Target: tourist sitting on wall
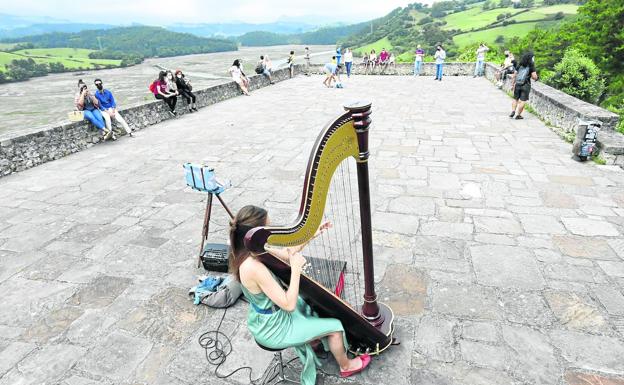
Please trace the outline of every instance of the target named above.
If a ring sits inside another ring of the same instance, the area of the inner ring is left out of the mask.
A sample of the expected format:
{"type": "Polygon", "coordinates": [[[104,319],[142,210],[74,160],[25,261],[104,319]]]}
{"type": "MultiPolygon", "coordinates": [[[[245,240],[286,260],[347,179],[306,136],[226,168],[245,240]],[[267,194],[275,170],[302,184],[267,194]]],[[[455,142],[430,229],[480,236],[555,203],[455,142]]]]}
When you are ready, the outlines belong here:
{"type": "Polygon", "coordinates": [[[392,68],[396,74],[396,59],[395,55],[391,52],[389,52],[388,65],[387,63],[388,68],[392,68]]]}
{"type": "MultiPolygon", "coordinates": [[[[117,113],[117,107],[116,102],[113,95],[111,91],[103,87],[102,79],[95,79],[94,83],[97,89],[95,95],[99,102],[101,113],[105,119],[107,115],[112,122],[113,118],[117,123],[121,125],[125,131],[129,136],[132,136],[132,131],[124,119],[118,111],[117,113]]],[[[112,127],[108,127],[108,128],[112,130],[112,127]]]]}
{"type": "Polygon", "coordinates": [[[367,52],[364,52],[362,62],[362,64],[364,71],[363,71],[365,74],[368,67],[369,55],[367,52]]]}
{"type": "Polygon", "coordinates": [[[326,76],[325,81],[324,79],[323,83],[326,87],[331,88],[332,86],[332,82],[337,82],[338,65],[333,62],[336,58],[332,56],[332,62],[328,63],[325,64],[324,68],[324,72],[326,76]]]}
{"type": "Polygon", "coordinates": [[[175,95],[179,95],[176,80],[173,74],[169,69],[167,72],[166,70],[166,81],[169,93],[174,93],[175,95]]]}
{"type": "Polygon", "coordinates": [[[239,59],[235,59],[233,63],[229,70],[233,80],[238,84],[241,90],[245,95],[249,96],[248,85],[248,80],[241,68],[241,63],[239,59]]]}
{"type": "Polygon", "coordinates": [[[179,94],[186,100],[189,110],[189,112],[193,112],[197,111],[196,104],[196,95],[192,93],[192,86],[189,81],[182,72],[179,68],[175,73],[176,86],[179,94]]]}
{"type": "Polygon", "coordinates": [[[271,63],[269,59],[263,55],[261,55],[259,60],[256,66],[255,71],[257,74],[261,74],[263,75],[269,80],[270,84],[273,84],[271,73],[271,63]]]}
{"type": "Polygon", "coordinates": [[[99,109],[99,102],[97,98],[89,92],[87,85],[80,79],[78,82],[78,90],[75,96],[75,106],[78,111],[83,111],[84,117],[94,125],[98,130],[103,140],[111,138],[116,139],[111,130],[108,130],[103,116],[99,109]]]}
{"type": "Polygon", "coordinates": [[[370,70],[371,75],[374,71],[375,67],[377,63],[377,56],[375,51],[373,48],[370,53],[368,63],[368,68],[366,72],[367,74],[369,68],[370,70]]]}
{"type": "Polygon", "coordinates": [[[515,67],[517,64],[514,55],[509,51],[507,50],[503,53],[505,54],[505,58],[499,70],[495,74],[495,78],[497,81],[497,87],[501,88],[508,75],[515,73],[515,67]]]}
{"type": "Polygon", "coordinates": [[[163,100],[168,106],[170,110],[169,112],[174,116],[177,116],[175,109],[177,101],[177,94],[169,91],[169,87],[166,80],[167,73],[165,71],[161,71],[157,80],[153,82],[150,87],[150,91],[152,91],[156,99],[163,100]]]}
{"type": "Polygon", "coordinates": [[[389,54],[384,47],[380,53],[379,58],[379,64],[381,68],[381,69],[380,73],[384,73],[387,68],[388,64],[389,56],[389,54]]]}

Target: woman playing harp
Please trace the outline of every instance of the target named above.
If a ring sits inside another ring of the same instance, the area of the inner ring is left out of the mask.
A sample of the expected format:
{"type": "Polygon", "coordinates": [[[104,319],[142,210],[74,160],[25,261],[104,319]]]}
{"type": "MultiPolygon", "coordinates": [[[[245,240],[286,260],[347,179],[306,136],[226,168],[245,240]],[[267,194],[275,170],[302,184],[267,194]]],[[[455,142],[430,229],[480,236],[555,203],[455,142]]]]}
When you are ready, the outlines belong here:
{"type": "MultiPolygon", "coordinates": [[[[341,377],[348,377],[363,370],[370,362],[370,356],[366,354],[359,356],[354,359],[349,359],[346,352],[348,346],[342,324],[339,320],[332,318],[320,318],[313,314],[310,308],[299,296],[299,285],[300,275],[306,259],[299,253],[305,245],[282,249],[266,249],[269,253],[289,264],[291,272],[289,288],[284,290],[277,279],[265,265],[256,259],[253,253],[245,247],[244,240],[245,234],[254,227],[269,225],[268,211],[254,206],[244,206],[230,223],[230,272],[242,283],[243,293],[250,304],[248,316],[248,326],[251,333],[260,345],[276,349],[294,347],[302,363],[301,383],[305,385],[314,385],[316,377],[316,367],[320,365],[309,342],[319,339],[323,342],[324,349],[329,349],[339,365],[341,377]]],[[[319,227],[316,236],[331,226],[327,221],[319,227]]]]}

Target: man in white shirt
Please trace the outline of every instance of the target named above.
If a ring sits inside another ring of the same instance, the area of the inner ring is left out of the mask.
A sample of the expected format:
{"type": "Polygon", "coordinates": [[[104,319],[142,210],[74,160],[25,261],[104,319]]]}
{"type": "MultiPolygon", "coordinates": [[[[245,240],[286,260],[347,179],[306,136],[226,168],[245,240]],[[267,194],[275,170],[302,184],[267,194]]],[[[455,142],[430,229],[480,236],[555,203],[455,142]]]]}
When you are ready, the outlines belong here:
{"type": "Polygon", "coordinates": [[[481,43],[479,47],[476,51],[477,58],[474,75],[473,77],[482,76],[483,76],[484,71],[485,57],[485,53],[490,50],[489,49],[484,43],[481,43]]]}

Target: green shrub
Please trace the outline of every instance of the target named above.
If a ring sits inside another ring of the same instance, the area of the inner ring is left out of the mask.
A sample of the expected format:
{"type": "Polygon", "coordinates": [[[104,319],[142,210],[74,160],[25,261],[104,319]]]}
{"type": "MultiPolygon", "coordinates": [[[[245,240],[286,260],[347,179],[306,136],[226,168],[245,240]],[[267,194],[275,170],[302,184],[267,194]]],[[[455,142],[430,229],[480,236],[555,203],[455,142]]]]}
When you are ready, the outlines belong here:
{"type": "Polygon", "coordinates": [[[548,84],[568,94],[593,104],[597,104],[605,90],[605,83],[601,76],[600,70],[592,60],[584,56],[579,49],[569,48],[565,53],[561,61],[555,65],[553,75],[546,80],[548,84]]]}

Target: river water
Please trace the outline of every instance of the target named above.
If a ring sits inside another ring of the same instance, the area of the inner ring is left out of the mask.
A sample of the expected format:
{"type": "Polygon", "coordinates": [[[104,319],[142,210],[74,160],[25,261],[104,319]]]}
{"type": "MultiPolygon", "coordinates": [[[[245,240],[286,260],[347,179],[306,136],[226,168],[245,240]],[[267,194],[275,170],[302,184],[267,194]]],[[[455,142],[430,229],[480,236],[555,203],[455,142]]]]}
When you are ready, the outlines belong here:
{"type": "MultiPolygon", "coordinates": [[[[181,69],[191,81],[194,87],[198,89],[229,81],[229,75],[227,71],[236,58],[243,60],[245,72],[249,75],[254,74],[253,70],[260,55],[270,55],[274,69],[285,65],[290,50],[294,50],[297,57],[297,63],[303,63],[304,46],[294,45],[289,46],[255,47],[243,47],[238,51],[149,59],[139,65],[124,68],[57,74],[32,79],[27,81],[0,85],[0,135],[49,126],[67,122],[67,113],[74,109],[74,100],[78,79],[83,79],[94,93],[93,79],[99,78],[103,79],[104,86],[112,91],[120,108],[128,107],[150,101],[154,99],[148,89],[149,84],[157,77],[159,66],[171,69],[181,69]]],[[[330,59],[333,46],[310,46],[313,63],[325,63],[330,59]]]]}

